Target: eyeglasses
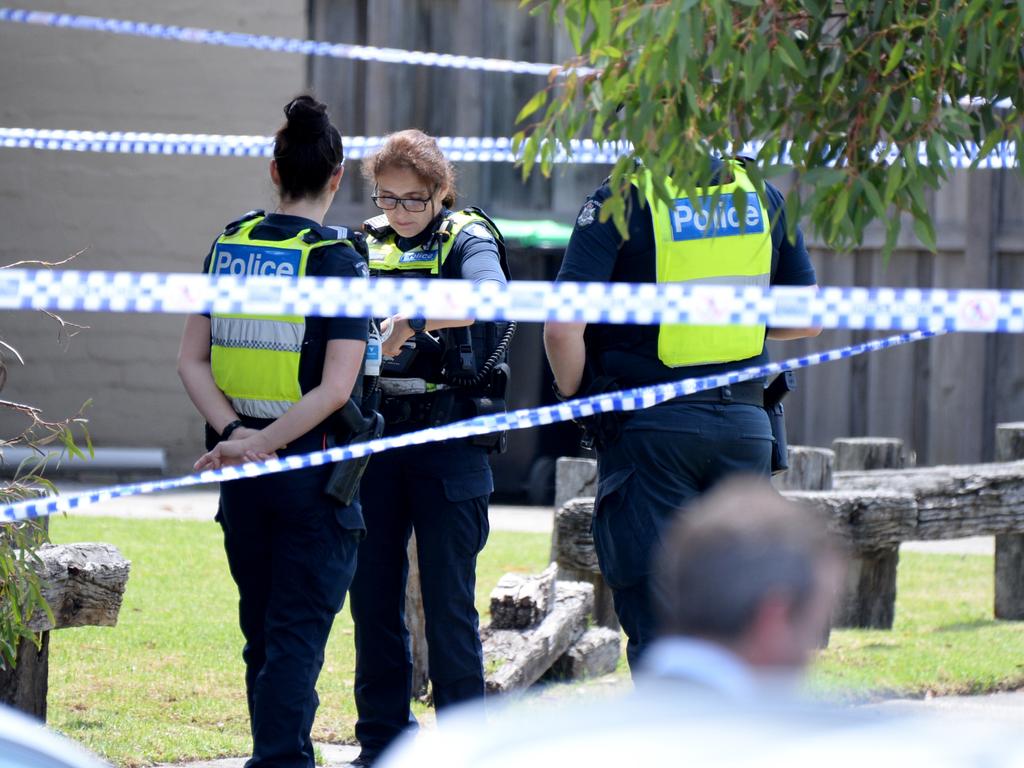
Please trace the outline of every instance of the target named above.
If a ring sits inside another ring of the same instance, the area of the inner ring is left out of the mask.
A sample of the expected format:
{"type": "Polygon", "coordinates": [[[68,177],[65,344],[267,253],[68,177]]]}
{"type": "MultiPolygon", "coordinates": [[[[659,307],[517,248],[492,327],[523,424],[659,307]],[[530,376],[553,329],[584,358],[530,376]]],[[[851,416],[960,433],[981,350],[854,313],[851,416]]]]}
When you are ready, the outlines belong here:
{"type": "Polygon", "coordinates": [[[372,195],[371,198],[378,208],[384,210],[394,210],[399,204],[408,212],[416,213],[425,211],[430,201],[413,198],[398,198],[390,196],[372,195]]]}
{"type": "Polygon", "coordinates": [[[376,206],[382,210],[393,210],[400,204],[407,212],[414,213],[424,212],[432,201],[432,198],[436,189],[431,194],[431,198],[426,199],[412,198],[401,198],[373,193],[371,198],[376,206]]]}

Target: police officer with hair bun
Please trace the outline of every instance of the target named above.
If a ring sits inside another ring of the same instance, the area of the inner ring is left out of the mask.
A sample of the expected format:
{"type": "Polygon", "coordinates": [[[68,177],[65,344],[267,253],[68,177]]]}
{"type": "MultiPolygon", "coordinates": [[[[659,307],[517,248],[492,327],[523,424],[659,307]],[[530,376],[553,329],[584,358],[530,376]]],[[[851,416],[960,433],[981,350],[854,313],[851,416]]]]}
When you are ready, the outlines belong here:
{"type": "MultiPolygon", "coordinates": [[[[412,668],[405,616],[408,540],[415,529],[433,701],[440,718],[446,707],[484,695],[483,661],[475,600],[475,563],[489,533],[488,500],[494,486],[487,453],[502,449],[502,434],[401,448],[373,457],[360,488],[368,528],[351,593],[357,655],[355,693],[358,716],[356,734],[362,749],[354,765],[370,765],[410,723],[412,668]]],[[[480,209],[454,210],[454,171],[433,138],[415,129],[389,135],[380,151],[362,165],[374,189],[372,199],[382,214],[366,222],[370,270],[375,279],[398,277],[466,279],[476,284],[507,282],[508,272],[501,233],[480,209]]],[[[383,362],[379,382],[380,409],[392,435],[504,410],[509,370],[504,362],[514,325],[395,315],[381,322],[383,362]]]]}
{"type": "MultiPolygon", "coordinates": [[[[592,530],[602,573],[612,590],[616,613],[628,637],[627,654],[632,671],[654,636],[658,595],[651,593],[650,577],[653,555],[675,511],[724,477],[735,472],[770,474],[773,439],[765,404],[764,380],[755,380],[684,396],[646,410],[591,419],[587,429],[597,450],[599,477],[592,530]]],[[[673,201],[670,206],[653,196],[644,200],[634,184],[627,209],[628,239],[624,239],[610,218],[601,222],[601,207],[612,193],[607,182],[587,199],[579,212],[557,281],[812,286],[817,280],[799,229],[793,242],[787,238],[783,195],[769,184],[764,200],[758,196],[741,159],[712,163],[712,178],[694,203],[669,178],[665,182],[673,201]],[[716,190],[719,194],[716,210],[710,210],[716,190]]],[[[764,339],[791,339],[816,335],[821,329],[767,329],[763,326],[625,325],[587,325],[583,323],[546,323],[544,333],[547,356],[555,377],[556,396],[565,398],[716,374],[768,362],[764,339]]]]}
{"type": "MultiPolygon", "coordinates": [[[[253,745],[249,768],[314,768],[310,731],[319,701],[315,689],[329,633],[355,572],[357,549],[365,528],[357,499],[338,499],[325,492],[335,468],[328,465],[221,483],[218,519],[222,527],[229,566],[239,591],[239,620],[244,639],[245,679],[253,745]]],[[[367,319],[213,313],[188,317],[179,353],[178,368],[187,393],[206,422],[208,452],[194,464],[199,471],[251,461],[321,450],[350,438],[352,420],[346,417],[360,401],[368,327],[367,319]]],[[[216,275],[367,277],[364,238],[343,228],[323,227],[323,219],[340,185],[344,169],[341,135],[328,118],[325,105],[302,95],[285,106],[287,121],[276,134],[269,174],[281,199],[275,212],[252,211],[226,227],[207,255],[203,271],[216,275]]]]}

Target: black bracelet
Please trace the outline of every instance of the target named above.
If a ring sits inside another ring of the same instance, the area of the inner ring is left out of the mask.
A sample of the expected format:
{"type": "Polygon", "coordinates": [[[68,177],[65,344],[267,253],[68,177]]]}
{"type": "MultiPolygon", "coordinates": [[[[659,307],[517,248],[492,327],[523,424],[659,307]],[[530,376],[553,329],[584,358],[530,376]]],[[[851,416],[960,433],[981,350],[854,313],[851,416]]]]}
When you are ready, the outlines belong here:
{"type": "Polygon", "coordinates": [[[243,422],[239,419],[236,419],[224,427],[220,434],[221,441],[225,441],[229,439],[231,434],[239,427],[243,426],[243,422]]]}
{"type": "Polygon", "coordinates": [[[552,389],[554,394],[556,398],[559,402],[565,402],[571,399],[574,396],[568,396],[562,393],[559,389],[556,382],[552,382],[552,389]]]}

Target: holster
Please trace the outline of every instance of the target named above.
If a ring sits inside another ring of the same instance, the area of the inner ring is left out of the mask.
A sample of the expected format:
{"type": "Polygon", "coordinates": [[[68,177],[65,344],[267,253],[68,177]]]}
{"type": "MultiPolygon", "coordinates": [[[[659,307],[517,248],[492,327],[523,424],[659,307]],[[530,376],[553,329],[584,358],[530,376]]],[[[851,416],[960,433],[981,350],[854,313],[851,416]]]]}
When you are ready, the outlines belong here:
{"type": "MultiPolygon", "coordinates": [[[[507,396],[510,380],[510,367],[504,363],[496,366],[491,373],[483,394],[475,396],[469,398],[470,418],[506,412],[507,408],[507,396]]],[[[471,444],[485,448],[490,453],[502,454],[508,449],[508,434],[506,430],[486,434],[474,436],[470,440],[471,444]]]]}
{"type": "MultiPolygon", "coordinates": [[[[621,412],[606,412],[586,417],[577,421],[583,432],[579,445],[586,450],[603,450],[614,444],[620,437],[628,415],[621,412]]],[[[589,381],[584,391],[579,394],[583,397],[587,397],[619,389],[616,379],[609,376],[597,376],[589,381]]]]}
{"type": "MultiPolygon", "coordinates": [[[[330,447],[366,442],[381,437],[385,426],[383,417],[379,412],[372,410],[366,415],[351,398],[340,411],[342,430],[328,441],[330,447]]],[[[361,478],[371,457],[367,455],[362,457],[340,461],[335,464],[325,489],[326,493],[344,505],[350,505],[357,494],[361,478]]]]}
{"type": "Polygon", "coordinates": [[[796,388],[796,380],[794,372],[787,371],[777,376],[765,389],[764,398],[764,406],[768,416],[774,441],[772,446],[771,471],[773,475],[782,473],[789,468],[788,457],[788,447],[786,433],[784,409],[782,401],[787,394],[796,388]]]}

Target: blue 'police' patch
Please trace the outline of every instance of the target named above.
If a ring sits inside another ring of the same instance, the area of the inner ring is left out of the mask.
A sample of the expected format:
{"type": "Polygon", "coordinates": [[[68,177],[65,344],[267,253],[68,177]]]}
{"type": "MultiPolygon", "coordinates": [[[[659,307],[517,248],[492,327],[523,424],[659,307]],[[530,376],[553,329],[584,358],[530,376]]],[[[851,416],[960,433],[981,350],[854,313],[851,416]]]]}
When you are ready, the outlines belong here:
{"type": "Polygon", "coordinates": [[[300,250],[238,244],[218,244],[215,248],[212,274],[227,275],[277,276],[294,276],[298,274],[301,257],[300,250]]]}
{"type": "Polygon", "coordinates": [[[432,262],[436,260],[438,256],[438,251],[434,248],[433,250],[417,251],[412,251],[403,253],[399,260],[400,263],[415,263],[432,262]]]}
{"type": "Polygon", "coordinates": [[[711,210],[712,196],[704,196],[697,198],[697,208],[693,206],[688,198],[676,199],[669,215],[674,241],[680,241],[699,239],[710,236],[723,237],[765,232],[765,224],[757,196],[753,193],[747,193],[745,211],[741,212],[738,208],[739,199],[737,193],[720,195],[715,210],[711,210]],[[741,222],[746,225],[741,232],[741,222]]]}

